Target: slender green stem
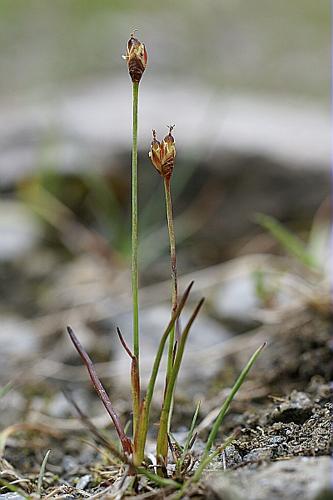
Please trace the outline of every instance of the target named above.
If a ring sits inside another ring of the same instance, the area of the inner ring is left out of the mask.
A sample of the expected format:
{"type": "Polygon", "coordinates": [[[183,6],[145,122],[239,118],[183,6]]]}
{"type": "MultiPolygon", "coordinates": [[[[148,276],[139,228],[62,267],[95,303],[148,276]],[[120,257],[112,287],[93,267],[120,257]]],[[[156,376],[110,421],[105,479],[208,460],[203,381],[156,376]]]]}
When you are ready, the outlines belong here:
{"type": "Polygon", "coordinates": [[[132,143],[132,258],[131,267],[132,289],[133,311],[133,351],[136,361],[137,379],[138,383],[136,385],[132,384],[133,416],[133,433],[135,437],[138,422],[140,407],[140,393],[139,363],[139,315],[138,292],[138,186],[137,163],[137,156],[138,116],[138,105],[139,83],[133,82],[132,95],[133,114],[132,119],[133,132],[132,143]]]}
{"type": "Polygon", "coordinates": [[[178,296],[177,273],[176,250],[176,241],[174,228],[173,213],[173,209],[171,191],[171,177],[164,177],[164,183],[166,204],[166,208],[168,228],[169,237],[170,245],[171,269],[172,287],[172,311],[174,312],[177,307],[178,296]]]}
{"type": "Polygon", "coordinates": [[[132,150],[132,288],[133,310],[133,349],[134,355],[138,360],[139,356],[139,326],[138,303],[138,186],[137,163],[137,149],[138,121],[138,106],[139,84],[134,81],[133,86],[132,102],[133,106],[132,127],[133,125],[132,150]]]}
{"type": "MultiPolygon", "coordinates": [[[[176,253],[176,244],[174,226],[173,215],[173,211],[171,191],[171,177],[164,177],[164,183],[166,206],[167,220],[169,237],[170,247],[171,270],[172,288],[172,312],[174,312],[177,307],[178,295],[177,274],[176,253]]],[[[167,380],[169,379],[171,372],[173,363],[175,334],[176,324],[170,335],[169,340],[169,344],[167,364],[167,380]]]]}
{"type": "MultiPolygon", "coordinates": [[[[177,270],[176,251],[176,241],[174,227],[173,208],[171,190],[171,177],[164,177],[164,183],[166,206],[167,219],[170,248],[171,271],[172,289],[172,314],[177,309],[178,295],[177,270]]],[[[179,333],[179,322],[178,318],[171,332],[169,339],[169,344],[167,361],[166,384],[166,388],[170,378],[172,370],[174,358],[175,334],[176,331],[176,338],[178,341],[179,333]]],[[[173,410],[173,401],[171,400],[168,410],[168,432],[170,429],[170,423],[173,410]]]]}

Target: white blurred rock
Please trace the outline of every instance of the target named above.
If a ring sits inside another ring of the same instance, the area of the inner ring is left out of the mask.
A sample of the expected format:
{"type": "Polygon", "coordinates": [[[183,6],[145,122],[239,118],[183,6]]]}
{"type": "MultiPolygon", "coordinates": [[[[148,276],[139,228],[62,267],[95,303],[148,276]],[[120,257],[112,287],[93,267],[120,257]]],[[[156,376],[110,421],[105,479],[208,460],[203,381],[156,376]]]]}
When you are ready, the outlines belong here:
{"type": "Polygon", "coordinates": [[[321,457],[295,457],[288,460],[279,461],[261,465],[257,468],[245,467],[229,472],[225,471],[210,475],[206,483],[210,491],[209,498],[228,500],[278,500],[282,499],[289,500],[301,499],[306,500],[333,499],[331,480],[331,470],[332,466],[330,457],[323,456],[321,457]]]}
{"type": "Polygon", "coordinates": [[[13,260],[24,255],[28,252],[39,242],[41,235],[41,228],[36,217],[29,211],[25,205],[15,201],[5,199],[0,201],[0,260],[4,261],[13,260]]]}
{"type": "MultiPolygon", "coordinates": [[[[241,94],[223,94],[194,81],[162,81],[149,78],[140,96],[141,107],[146,111],[140,115],[139,145],[144,151],[148,149],[151,138],[151,128],[157,123],[177,123],[177,140],[180,154],[185,151],[187,158],[205,159],[218,156],[224,152],[258,155],[275,160],[293,169],[324,171],[328,175],[330,160],[330,116],[320,104],[294,97],[241,94]],[[160,103],[166,94],[172,106],[161,107],[160,103]],[[193,113],[193,102],[197,110],[193,113]]],[[[123,77],[94,83],[86,88],[82,88],[37,104],[21,104],[19,108],[5,109],[0,127],[0,172],[2,183],[9,183],[35,170],[42,150],[44,162],[53,164],[63,171],[83,170],[95,165],[108,167],[117,156],[130,148],[131,134],[130,130],[131,108],[129,101],[129,90],[123,77]],[[45,135],[59,129],[59,134],[53,134],[54,140],[45,144],[45,135]]]]}

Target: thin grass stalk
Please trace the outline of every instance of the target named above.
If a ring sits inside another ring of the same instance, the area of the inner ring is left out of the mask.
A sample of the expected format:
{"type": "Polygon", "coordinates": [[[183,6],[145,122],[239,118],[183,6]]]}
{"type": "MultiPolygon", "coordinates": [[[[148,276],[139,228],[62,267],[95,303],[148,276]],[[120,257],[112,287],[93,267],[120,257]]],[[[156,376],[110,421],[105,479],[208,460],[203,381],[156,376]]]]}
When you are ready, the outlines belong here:
{"type": "Polygon", "coordinates": [[[199,412],[200,411],[201,401],[199,401],[196,406],[196,407],[187,436],[183,449],[181,456],[178,461],[176,465],[177,472],[180,473],[182,468],[191,443],[193,437],[196,424],[199,412]]]}
{"type": "Polygon", "coordinates": [[[208,456],[213,445],[220,427],[225,416],[233,399],[245,380],[250,370],[256,361],[258,357],[266,345],[266,342],[260,346],[251,357],[237,379],[230,393],[224,402],[212,428],[207,441],[205,449],[200,461],[200,464],[204,463],[208,456]]]}
{"type": "MultiPolygon", "coordinates": [[[[172,297],[172,313],[176,310],[177,306],[178,298],[177,266],[176,253],[176,242],[174,226],[173,207],[171,191],[171,176],[164,176],[164,185],[166,205],[166,209],[168,230],[170,249],[171,273],[172,297]]],[[[175,354],[175,339],[179,341],[179,319],[177,319],[169,337],[169,342],[167,362],[166,383],[166,389],[171,375],[175,354]]],[[[170,406],[167,410],[168,412],[168,433],[170,430],[171,421],[173,410],[173,399],[171,399],[170,406]]]]}
{"type": "MultiPolygon", "coordinates": [[[[139,82],[133,82],[132,91],[132,128],[133,126],[132,142],[132,198],[131,202],[132,206],[132,245],[131,268],[132,291],[133,313],[133,350],[136,361],[136,378],[139,382],[139,319],[138,286],[138,185],[137,162],[137,157],[138,115],[139,82]]],[[[133,414],[133,434],[135,437],[138,422],[140,407],[140,391],[137,393],[140,383],[135,383],[132,377],[132,392],[133,414]]]]}
{"type": "MultiPolygon", "coordinates": [[[[173,207],[171,191],[171,177],[164,177],[164,186],[165,192],[166,208],[168,231],[170,247],[171,272],[172,290],[172,313],[176,310],[177,306],[178,298],[177,266],[176,253],[176,242],[174,226],[173,207]]],[[[173,360],[174,338],[174,331],[170,336],[169,341],[168,364],[168,371],[170,374],[172,368],[173,360]]],[[[177,325],[176,330],[177,332],[177,325]]]]}
{"type": "Polygon", "coordinates": [[[202,474],[207,466],[211,463],[211,461],[215,458],[227,448],[236,438],[238,434],[234,434],[225,441],[222,445],[218,447],[218,449],[206,457],[206,459],[202,462],[200,462],[199,466],[196,470],[193,476],[183,483],[182,487],[181,487],[179,492],[172,498],[175,500],[179,500],[184,497],[186,491],[191,484],[198,482],[201,478],[202,474]]]}
{"type": "Polygon", "coordinates": [[[51,450],[48,450],[45,455],[41,465],[39,474],[38,478],[37,487],[37,495],[41,500],[42,496],[42,489],[43,481],[45,473],[46,466],[48,459],[49,456],[51,452],[51,450]]]}
{"type": "Polygon", "coordinates": [[[142,404],[138,431],[135,437],[134,450],[134,464],[139,465],[144,461],[144,451],[148,430],[151,404],[154,392],[155,385],[164,349],[166,343],[171,331],[174,326],[175,322],[181,313],[185,305],[194,282],[192,281],[184,293],[169,323],[162,336],[155,358],[145,398],[142,404]]]}
{"type": "Polygon", "coordinates": [[[201,299],[191,316],[181,336],[178,347],[172,371],[167,385],[164,399],[161,412],[157,442],[157,446],[156,450],[158,463],[165,464],[167,460],[168,446],[168,416],[170,407],[174,392],[175,387],[184,352],[185,346],[188,336],[191,327],[202,306],[204,299],[201,299]]]}

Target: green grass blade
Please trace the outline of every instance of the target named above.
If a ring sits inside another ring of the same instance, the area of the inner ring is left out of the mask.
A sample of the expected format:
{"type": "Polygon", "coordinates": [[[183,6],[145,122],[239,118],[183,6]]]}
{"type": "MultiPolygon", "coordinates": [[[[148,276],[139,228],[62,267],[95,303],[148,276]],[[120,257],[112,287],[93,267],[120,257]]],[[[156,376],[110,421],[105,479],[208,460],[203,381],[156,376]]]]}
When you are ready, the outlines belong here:
{"type": "Polygon", "coordinates": [[[200,479],[203,472],[206,468],[212,461],[215,458],[225,450],[236,438],[238,434],[237,432],[231,436],[220,446],[212,453],[208,455],[205,459],[200,461],[200,463],[193,476],[191,479],[191,482],[198,482],[200,479]]]}
{"type": "Polygon", "coordinates": [[[165,461],[167,456],[168,446],[168,441],[167,437],[168,433],[168,418],[177,378],[183,357],[185,346],[190,329],[202,306],[205,299],[201,299],[191,316],[181,336],[172,371],[167,385],[163,404],[161,412],[158,437],[157,440],[157,457],[158,461],[162,460],[165,461]]]}
{"type": "Polygon", "coordinates": [[[150,379],[147,388],[146,396],[143,402],[139,423],[139,428],[135,438],[135,447],[137,456],[135,460],[136,465],[142,462],[144,455],[144,450],[148,429],[150,410],[153,395],[156,381],[162,357],[166,342],[171,331],[174,326],[175,322],[180,315],[185,305],[194,282],[192,281],[184,293],[180,301],[178,306],[162,336],[155,358],[150,379]]]}
{"type": "Polygon", "coordinates": [[[250,359],[240,374],[231,390],[229,395],[224,402],[212,428],[207,441],[204,453],[201,459],[200,464],[205,461],[213,445],[217,435],[219,429],[226,414],[233,399],[245,380],[250,370],[256,361],[258,357],[266,345],[266,342],[260,346],[251,357],[250,359]]]}
{"type": "MultiPolygon", "coordinates": [[[[10,491],[18,494],[23,498],[26,500],[32,500],[32,497],[28,495],[20,488],[3,479],[0,478],[0,485],[1,485],[10,491]]],[[[0,489],[0,495],[1,493],[1,487],[0,489]]]]}
{"type": "Polygon", "coordinates": [[[186,491],[192,483],[198,482],[201,478],[202,474],[205,469],[213,459],[221,453],[225,449],[230,445],[237,436],[237,432],[229,438],[214,452],[207,456],[205,460],[200,463],[193,476],[186,481],[185,481],[180,490],[173,498],[175,500],[179,500],[184,498],[186,491]]]}
{"type": "Polygon", "coordinates": [[[287,251],[294,256],[307,267],[314,269],[318,269],[319,266],[314,257],[307,249],[305,244],[296,236],[287,229],[278,221],[273,217],[262,214],[256,214],[255,220],[264,228],[270,232],[273,236],[285,249],[287,251]]]}
{"type": "Polygon", "coordinates": [[[199,412],[200,411],[201,401],[198,401],[192,420],[191,424],[183,449],[182,454],[177,465],[178,472],[179,471],[180,471],[182,467],[187,453],[189,449],[190,444],[192,440],[199,412]]]}
{"type": "Polygon", "coordinates": [[[4,387],[0,388],[0,400],[3,397],[12,389],[13,385],[10,381],[9,383],[7,383],[4,387]]]}
{"type": "Polygon", "coordinates": [[[183,486],[181,484],[171,479],[167,478],[163,478],[143,467],[137,467],[136,470],[138,473],[143,475],[147,477],[148,479],[156,484],[161,487],[171,487],[175,489],[179,489],[183,486]]]}
{"type": "Polygon", "coordinates": [[[49,456],[51,452],[51,450],[48,450],[45,455],[41,465],[39,474],[38,478],[37,489],[37,494],[39,498],[41,498],[42,492],[42,484],[45,473],[46,466],[48,459],[49,456]]]}

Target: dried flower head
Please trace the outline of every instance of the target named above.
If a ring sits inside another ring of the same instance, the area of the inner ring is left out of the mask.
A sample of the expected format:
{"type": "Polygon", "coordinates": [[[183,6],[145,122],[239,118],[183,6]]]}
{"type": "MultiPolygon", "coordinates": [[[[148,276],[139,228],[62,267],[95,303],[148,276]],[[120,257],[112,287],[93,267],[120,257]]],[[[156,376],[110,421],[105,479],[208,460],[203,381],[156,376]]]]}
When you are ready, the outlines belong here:
{"type": "Polygon", "coordinates": [[[152,131],[153,135],[153,139],[151,145],[149,156],[154,166],[161,176],[168,178],[170,178],[172,174],[174,166],[174,162],[176,154],[175,140],[171,133],[174,128],[174,124],[173,126],[169,126],[169,133],[165,137],[161,143],[157,139],[155,130],[152,131]]]}
{"type": "Polygon", "coordinates": [[[134,36],[136,29],[131,33],[131,37],[128,41],[127,46],[126,55],[122,56],[127,62],[129,73],[133,83],[139,83],[147,65],[147,54],[146,50],[145,45],[141,42],[134,36]]]}

